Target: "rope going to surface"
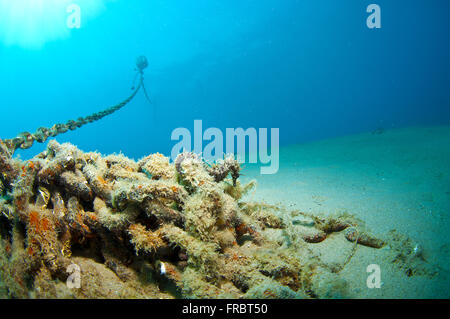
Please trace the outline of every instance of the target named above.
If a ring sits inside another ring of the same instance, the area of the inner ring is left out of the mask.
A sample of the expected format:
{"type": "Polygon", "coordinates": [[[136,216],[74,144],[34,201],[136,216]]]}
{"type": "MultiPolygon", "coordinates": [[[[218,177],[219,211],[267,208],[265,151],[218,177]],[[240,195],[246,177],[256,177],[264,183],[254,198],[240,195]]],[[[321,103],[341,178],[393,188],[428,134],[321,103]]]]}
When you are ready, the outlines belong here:
{"type": "MultiPolygon", "coordinates": [[[[38,128],[35,133],[23,132],[16,137],[11,139],[0,140],[3,153],[6,152],[11,157],[17,149],[28,149],[36,142],[43,143],[50,137],[54,137],[70,130],[74,130],[83,126],[83,125],[97,121],[119,110],[129,103],[136,95],[141,88],[145,89],[143,79],[143,70],[149,65],[145,56],[141,56],[137,59],[136,64],[140,77],[139,83],[130,96],[120,103],[99,112],[97,112],[85,117],[81,117],[76,120],[70,120],[63,124],[54,124],[51,128],[41,127],[38,128]]],[[[144,95],[148,98],[147,94],[144,95]]]]}

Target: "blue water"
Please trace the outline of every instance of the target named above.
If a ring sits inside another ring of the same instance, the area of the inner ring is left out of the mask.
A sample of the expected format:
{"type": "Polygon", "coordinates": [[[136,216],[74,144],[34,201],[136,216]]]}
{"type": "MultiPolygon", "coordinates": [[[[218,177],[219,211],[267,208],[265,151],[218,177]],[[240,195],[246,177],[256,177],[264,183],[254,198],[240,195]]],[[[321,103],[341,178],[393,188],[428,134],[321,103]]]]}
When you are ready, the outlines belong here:
{"type": "MultiPolygon", "coordinates": [[[[204,128],[280,128],[280,141],[283,145],[386,128],[425,125],[450,124],[450,50],[448,38],[450,1],[376,0],[381,8],[382,29],[369,29],[366,24],[368,1],[304,0],[231,0],[223,1],[145,0],[91,1],[105,6],[103,10],[83,7],[87,1],[74,1],[82,10],[81,29],[62,30],[68,13],[64,10],[36,13],[49,15],[48,23],[36,24],[32,33],[25,31],[28,21],[20,21],[20,14],[0,21],[0,107],[1,113],[0,138],[11,138],[22,132],[84,116],[120,102],[131,93],[135,58],[143,53],[149,59],[149,67],[145,71],[145,81],[152,103],[148,103],[142,92],[125,108],[103,120],[57,137],[58,142],[71,142],[85,151],[97,150],[106,154],[121,151],[129,157],[138,158],[153,152],[169,153],[175,142],[170,139],[171,132],[178,127],[193,128],[194,119],[202,119],[204,128]]],[[[36,144],[31,150],[17,152],[23,157],[31,157],[46,146],[36,144]]]]}

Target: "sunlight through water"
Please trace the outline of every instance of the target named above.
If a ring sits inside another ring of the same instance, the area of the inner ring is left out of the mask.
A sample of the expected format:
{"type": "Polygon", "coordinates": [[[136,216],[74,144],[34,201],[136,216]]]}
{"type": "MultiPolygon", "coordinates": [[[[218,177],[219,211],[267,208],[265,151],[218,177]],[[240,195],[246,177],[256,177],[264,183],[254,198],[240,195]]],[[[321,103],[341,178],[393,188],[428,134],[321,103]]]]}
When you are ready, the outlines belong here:
{"type": "Polygon", "coordinates": [[[12,46],[16,45],[28,49],[41,49],[47,42],[68,38],[72,32],[67,22],[73,12],[73,5],[78,6],[80,13],[82,23],[87,19],[92,18],[104,10],[106,0],[4,0],[0,0],[0,41],[7,46],[12,46]]]}

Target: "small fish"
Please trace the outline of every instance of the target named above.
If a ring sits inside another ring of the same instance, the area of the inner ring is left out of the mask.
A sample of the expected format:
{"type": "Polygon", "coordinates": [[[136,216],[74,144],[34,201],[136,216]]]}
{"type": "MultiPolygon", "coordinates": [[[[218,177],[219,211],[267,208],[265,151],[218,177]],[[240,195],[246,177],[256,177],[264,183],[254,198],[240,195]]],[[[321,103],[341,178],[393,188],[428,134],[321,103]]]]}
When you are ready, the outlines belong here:
{"type": "Polygon", "coordinates": [[[38,205],[42,208],[40,209],[45,209],[50,199],[50,192],[44,187],[40,186],[38,189],[40,195],[38,199],[39,204],[43,204],[42,205],[38,205]]]}

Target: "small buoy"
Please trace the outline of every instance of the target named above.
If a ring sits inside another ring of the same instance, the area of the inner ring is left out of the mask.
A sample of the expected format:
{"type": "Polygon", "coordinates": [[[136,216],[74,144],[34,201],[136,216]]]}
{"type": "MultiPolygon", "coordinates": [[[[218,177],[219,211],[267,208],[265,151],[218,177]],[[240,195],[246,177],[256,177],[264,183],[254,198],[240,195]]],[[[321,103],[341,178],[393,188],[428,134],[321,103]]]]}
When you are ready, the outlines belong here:
{"type": "Polygon", "coordinates": [[[148,61],[146,57],[144,56],[139,56],[136,61],[136,65],[139,71],[141,71],[146,68],[148,67],[148,61]]]}

